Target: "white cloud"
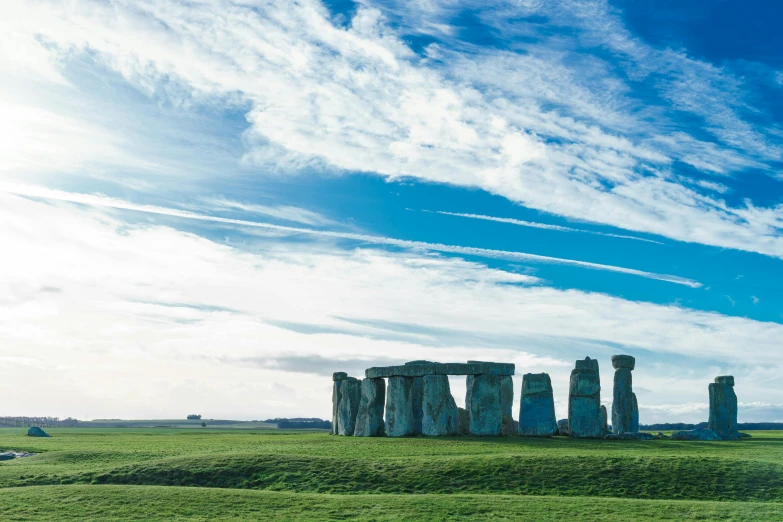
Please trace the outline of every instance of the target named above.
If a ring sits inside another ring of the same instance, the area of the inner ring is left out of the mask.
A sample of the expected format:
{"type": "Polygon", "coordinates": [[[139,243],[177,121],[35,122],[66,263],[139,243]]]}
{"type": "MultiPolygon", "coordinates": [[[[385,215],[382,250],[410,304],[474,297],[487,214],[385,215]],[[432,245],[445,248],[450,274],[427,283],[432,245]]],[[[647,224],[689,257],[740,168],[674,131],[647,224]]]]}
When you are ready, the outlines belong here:
{"type": "MultiPolygon", "coordinates": [[[[289,414],[328,416],[330,379],[273,364],[247,364],[242,361],[322,357],[340,371],[340,360],[403,359],[465,360],[473,358],[516,362],[518,375],[530,371],[550,371],[559,402],[566,396],[569,367],[578,356],[591,355],[605,361],[620,350],[637,355],[636,385],[654,391],[643,398],[644,407],[701,401],[713,375],[734,372],[742,402],[783,402],[776,380],[783,365],[783,354],[777,349],[783,326],[676,307],[633,302],[604,295],[517,284],[526,277],[456,258],[368,249],[345,250],[329,244],[299,245],[273,238],[256,241],[249,253],[162,225],[131,225],[102,211],[60,202],[48,204],[4,193],[0,195],[0,244],[13,246],[0,257],[0,358],[25,358],[25,364],[0,367],[0,393],[15,397],[8,414],[51,414],[87,417],[170,416],[193,410],[211,416],[254,418],[289,414]],[[658,366],[658,357],[687,357],[679,366],[658,366]],[[24,394],[11,393],[34,380],[36,389],[24,394]]],[[[609,366],[605,363],[603,380],[610,383],[609,366]]]]}
{"type": "MultiPolygon", "coordinates": [[[[203,1],[196,5],[167,2],[94,2],[83,0],[64,8],[55,2],[33,2],[14,5],[6,12],[5,24],[39,39],[60,60],[91,53],[143,90],[182,105],[249,103],[247,143],[266,144],[271,150],[252,149],[247,158],[283,162],[287,169],[303,165],[369,172],[391,177],[412,176],[425,180],[483,189],[534,208],[573,218],[671,237],[680,240],[783,256],[783,207],[733,206],[685,187],[667,173],[675,158],[716,173],[726,173],[780,158],[780,150],[742,120],[738,107],[727,102],[743,89],[741,83],[723,71],[673,52],[658,52],[631,37],[603,2],[564,3],[554,24],[598,20],[597,28],[579,34],[587,43],[606,45],[617,54],[632,59],[628,72],[641,80],[657,72],[668,79],[656,86],[678,109],[699,114],[715,134],[717,143],[703,142],[670,125],[666,112],[659,108],[645,112],[623,95],[629,90],[622,80],[609,75],[608,66],[595,58],[580,56],[576,68],[568,66],[572,54],[544,45],[520,53],[485,51],[463,54],[441,49],[442,61],[416,56],[375,9],[361,6],[347,28],[333,26],[324,7],[314,0],[297,3],[268,1],[251,7],[241,2],[203,1]],[[664,122],[661,132],[644,118],[664,122]],[[580,78],[588,70],[596,71],[584,82],[580,78]]],[[[514,9],[544,9],[545,3],[515,4],[514,9]]]]}
{"type": "MultiPolygon", "coordinates": [[[[97,206],[122,209],[189,219],[264,229],[277,232],[312,235],[361,241],[371,243],[389,245],[409,249],[428,250],[474,256],[517,261],[558,264],[638,276],[697,288],[702,286],[700,282],[674,275],[653,273],[629,268],[555,257],[512,251],[508,251],[413,241],[356,233],[304,228],[200,214],[189,211],[150,205],[142,205],[103,196],[67,192],[28,185],[7,183],[0,185],[0,192],[65,201],[97,206]]],[[[538,282],[537,278],[527,276],[527,282],[538,282]]]]}

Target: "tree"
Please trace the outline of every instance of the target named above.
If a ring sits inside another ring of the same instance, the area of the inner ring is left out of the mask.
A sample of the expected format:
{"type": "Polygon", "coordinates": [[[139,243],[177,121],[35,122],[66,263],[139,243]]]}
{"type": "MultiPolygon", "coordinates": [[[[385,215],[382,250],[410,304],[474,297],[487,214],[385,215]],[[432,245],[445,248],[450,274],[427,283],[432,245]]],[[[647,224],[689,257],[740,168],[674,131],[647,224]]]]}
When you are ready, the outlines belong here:
{"type": "Polygon", "coordinates": [[[207,425],[206,422],[201,422],[201,425],[204,429],[207,425]]]}

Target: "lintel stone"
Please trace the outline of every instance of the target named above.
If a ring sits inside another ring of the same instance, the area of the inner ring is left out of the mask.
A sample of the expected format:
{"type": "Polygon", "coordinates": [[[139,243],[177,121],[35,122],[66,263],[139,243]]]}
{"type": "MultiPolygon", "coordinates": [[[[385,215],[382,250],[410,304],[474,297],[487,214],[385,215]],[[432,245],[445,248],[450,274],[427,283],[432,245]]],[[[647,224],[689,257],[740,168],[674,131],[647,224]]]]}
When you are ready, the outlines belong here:
{"type": "Polygon", "coordinates": [[[465,363],[433,363],[417,361],[403,365],[383,367],[373,367],[366,370],[364,375],[368,378],[374,378],[398,376],[409,377],[422,377],[426,375],[492,375],[507,376],[514,375],[515,367],[514,363],[497,363],[487,362],[465,363]]]}

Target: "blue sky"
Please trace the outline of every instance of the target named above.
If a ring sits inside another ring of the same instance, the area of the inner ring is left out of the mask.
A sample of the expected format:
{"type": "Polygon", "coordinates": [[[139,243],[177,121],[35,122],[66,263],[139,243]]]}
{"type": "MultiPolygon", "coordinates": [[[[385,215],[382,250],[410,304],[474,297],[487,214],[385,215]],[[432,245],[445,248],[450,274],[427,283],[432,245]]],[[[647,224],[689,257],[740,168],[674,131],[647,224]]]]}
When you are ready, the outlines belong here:
{"type": "MultiPolygon", "coordinates": [[[[783,8],[772,2],[642,2],[586,0],[486,2],[461,1],[373,2],[127,1],[13,2],[0,22],[0,240],[5,246],[0,261],[0,359],[6,360],[0,385],[8,393],[34,380],[42,391],[23,398],[7,413],[94,417],[167,417],[197,410],[207,417],[261,418],[290,415],[328,416],[330,372],[420,358],[447,361],[493,359],[517,363],[517,382],[523,373],[547,371],[553,375],[559,416],[565,416],[568,373],[576,358],[600,358],[608,384],[613,353],[633,354],[643,422],[706,420],[707,385],[716,374],[735,374],[742,421],[783,420],[783,349],[783,43],[778,28],[783,8]]],[[[453,380],[458,403],[465,383],[453,380]]]]}

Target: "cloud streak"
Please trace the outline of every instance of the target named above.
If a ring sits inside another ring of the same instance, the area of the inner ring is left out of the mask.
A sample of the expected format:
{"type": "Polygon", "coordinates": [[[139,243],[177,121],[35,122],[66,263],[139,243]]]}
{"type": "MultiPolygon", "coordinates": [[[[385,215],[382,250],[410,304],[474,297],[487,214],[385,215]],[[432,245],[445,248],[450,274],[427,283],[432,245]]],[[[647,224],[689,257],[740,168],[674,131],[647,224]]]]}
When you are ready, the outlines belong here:
{"type": "Polygon", "coordinates": [[[513,261],[554,264],[606,271],[642,277],[697,288],[702,286],[700,282],[674,275],[660,274],[611,265],[519,252],[460,246],[414,241],[354,233],[296,227],[260,222],[206,215],[188,211],[150,205],[143,205],[103,196],[67,192],[40,187],[10,183],[0,184],[0,191],[20,195],[111,208],[246,227],[260,228],[275,231],[335,238],[392,246],[408,249],[433,251],[513,261]]]}

